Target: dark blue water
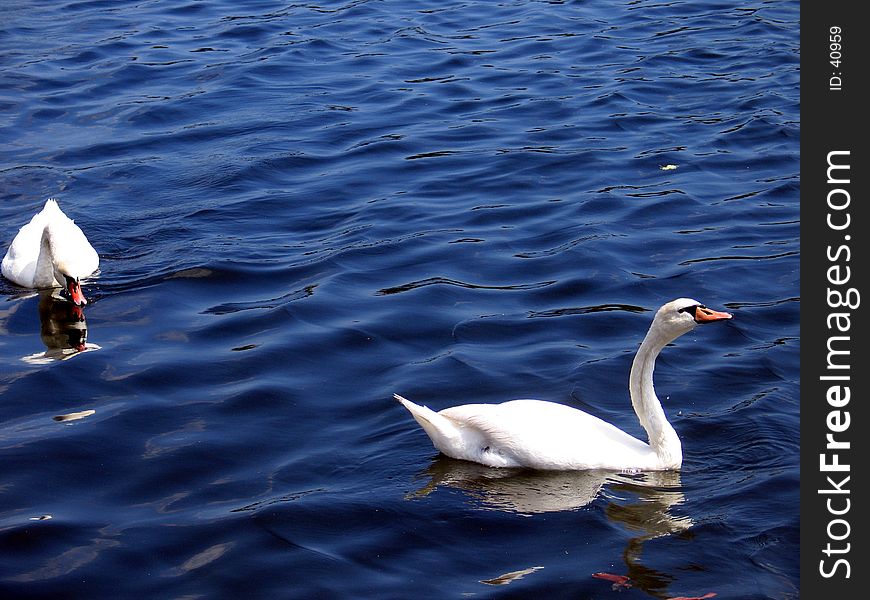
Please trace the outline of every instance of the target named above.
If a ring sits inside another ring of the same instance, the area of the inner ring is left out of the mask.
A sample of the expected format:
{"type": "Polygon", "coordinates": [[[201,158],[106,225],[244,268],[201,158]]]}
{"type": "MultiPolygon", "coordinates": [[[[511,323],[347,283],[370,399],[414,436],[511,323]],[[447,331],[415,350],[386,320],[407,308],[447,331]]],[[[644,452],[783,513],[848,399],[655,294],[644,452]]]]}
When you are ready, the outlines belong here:
{"type": "Polygon", "coordinates": [[[716,593],[721,598],[796,598],[798,594],[799,92],[798,2],[441,2],[357,1],[290,5],[277,2],[14,2],[4,2],[0,33],[0,239],[4,246],[48,197],[56,197],[101,254],[100,275],[85,286],[88,352],[59,350],[70,326],[67,308],[0,282],[0,596],[14,598],[467,597],[666,598],[716,593]],[[631,359],[658,305],[683,295],[734,313],[732,322],[697,330],[665,349],[656,372],[656,387],[683,442],[685,461],[680,474],[510,473],[438,458],[424,433],[391,397],[394,391],[432,407],[533,397],[581,407],[641,437],[626,389],[631,359]],[[595,577],[594,573],[628,576],[630,587],[595,577]]]}

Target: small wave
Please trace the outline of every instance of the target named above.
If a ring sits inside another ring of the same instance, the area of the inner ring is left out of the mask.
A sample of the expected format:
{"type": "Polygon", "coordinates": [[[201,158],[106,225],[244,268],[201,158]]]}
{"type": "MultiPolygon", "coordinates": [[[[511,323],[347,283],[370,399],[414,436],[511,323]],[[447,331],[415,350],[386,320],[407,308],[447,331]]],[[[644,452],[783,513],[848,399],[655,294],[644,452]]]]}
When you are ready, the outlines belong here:
{"type": "Polygon", "coordinates": [[[447,278],[443,277],[432,277],[397,286],[381,289],[376,292],[376,295],[390,295],[409,291],[432,285],[446,285],[478,290],[515,291],[539,289],[558,283],[555,281],[546,281],[529,284],[499,285],[493,285],[475,284],[447,278]]]}

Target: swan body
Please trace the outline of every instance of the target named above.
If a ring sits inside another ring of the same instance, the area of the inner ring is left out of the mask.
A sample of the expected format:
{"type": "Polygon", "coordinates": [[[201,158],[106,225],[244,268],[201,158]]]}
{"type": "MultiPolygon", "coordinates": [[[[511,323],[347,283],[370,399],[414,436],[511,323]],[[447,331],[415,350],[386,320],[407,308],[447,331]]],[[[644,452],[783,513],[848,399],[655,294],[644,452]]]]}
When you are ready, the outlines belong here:
{"type": "Polygon", "coordinates": [[[19,286],[37,289],[64,287],[75,304],[82,305],[87,303],[81,290],[80,280],[96,272],[99,266],[99,257],[80,228],[63,213],[54,199],[48,199],[41,211],[19,230],[2,261],[2,275],[19,286]]]}
{"type": "Polygon", "coordinates": [[[396,399],[407,409],[428,435],[436,449],[453,458],[471,461],[494,467],[522,467],[545,470],[576,470],[599,469],[657,471],[679,469],[683,460],[679,436],[668,421],[654,390],[652,378],[656,358],[665,345],[691,330],[698,324],[731,319],[731,314],[711,310],[694,300],[682,297],[660,307],[633,362],[629,382],[630,398],[641,425],[647,433],[649,442],[643,442],[602,419],[566,405],[537,400],[516,400],[498,404],[466,404],[435,412],[395,394],[396,399]]]}

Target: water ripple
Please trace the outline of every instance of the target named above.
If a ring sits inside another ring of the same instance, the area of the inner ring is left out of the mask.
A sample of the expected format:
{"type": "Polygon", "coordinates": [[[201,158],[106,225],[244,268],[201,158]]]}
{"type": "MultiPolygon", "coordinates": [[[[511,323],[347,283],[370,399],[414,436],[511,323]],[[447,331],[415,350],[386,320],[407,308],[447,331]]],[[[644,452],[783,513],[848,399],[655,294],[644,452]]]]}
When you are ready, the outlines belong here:
{"type": "Polygon", "coordinates": [[[517,291],[540,289],[554,284],[556,281],[546,281],[528,284],[494,285],[474,284],[442,277],[431,277],[425,279],[412,282],[398,286],[391,287],[378,290],[377,295],[390,295],[409,291],[432,285],[446,285],[469,289],[478,290],[517,291]]]}

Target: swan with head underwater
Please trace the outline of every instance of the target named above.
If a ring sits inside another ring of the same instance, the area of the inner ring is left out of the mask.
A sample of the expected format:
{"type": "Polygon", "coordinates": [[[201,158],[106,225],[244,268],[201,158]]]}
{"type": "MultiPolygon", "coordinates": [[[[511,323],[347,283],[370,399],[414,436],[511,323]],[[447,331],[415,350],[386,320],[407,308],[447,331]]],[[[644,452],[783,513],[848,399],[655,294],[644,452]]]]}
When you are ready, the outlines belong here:
{"type": "Polygon", "coordinates": [[[54,199],[48,199],[41,211],[19,230],[2,261],[2,275],[19,286],[37,289],[64,288],[74,304],[81,306],[87,303],[81,288],[81,280],[96,272],[99,266],[99,257],[80,228],[63,213],[54,199]]]}
{"type": "Polygon", "coordinates": [[[656,358],[666,345],[699,325],[730,319],[732,314],[711,310],[693,299],[681,298],[663,305],[658,311],[633,361],[629,381],[629,390],[633,407],[650,443],[645,443],[604,420],[569,406],[540,400],[516,400],[498,404],[469,404],[451,407],[438,412],[416,404],[396,394],[395,398],[407,409],[431,439],[436,449],[453,458],[471,461],[494,467],[519,467],[546,470],[589,470],[594,469],[652,471],[680,469],[682,462],[681,440],[667,418],[653,387],[653,374],[656,358]]]}

